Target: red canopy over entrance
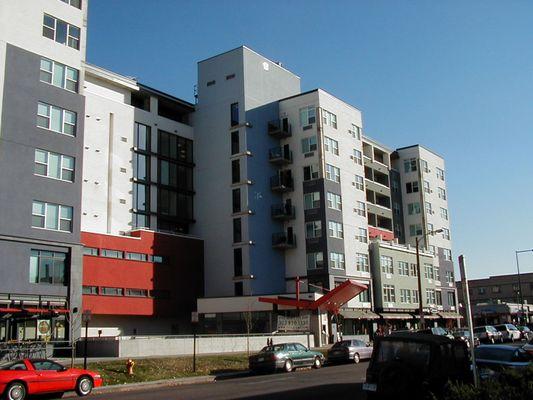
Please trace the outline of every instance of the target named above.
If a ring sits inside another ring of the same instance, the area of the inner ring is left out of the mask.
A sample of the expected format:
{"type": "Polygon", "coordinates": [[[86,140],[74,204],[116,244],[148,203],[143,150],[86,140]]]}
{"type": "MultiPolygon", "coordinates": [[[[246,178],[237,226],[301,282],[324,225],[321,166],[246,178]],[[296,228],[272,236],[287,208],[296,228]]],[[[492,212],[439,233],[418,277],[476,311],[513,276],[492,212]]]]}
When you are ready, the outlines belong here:
{"type": "Polygon", "coordinates": [[[313,310],[319,309],[323,311],[331,312],[335,314],[338,313],[340,307],[362,292],[369,288],[365,285],[352,280],[347,280],[315,301],[279,297],[277,298],[270,298],[260,297],[257,299],[261,302],[271,303],[279,305],[290,306],[297,308],[313,310]]]}

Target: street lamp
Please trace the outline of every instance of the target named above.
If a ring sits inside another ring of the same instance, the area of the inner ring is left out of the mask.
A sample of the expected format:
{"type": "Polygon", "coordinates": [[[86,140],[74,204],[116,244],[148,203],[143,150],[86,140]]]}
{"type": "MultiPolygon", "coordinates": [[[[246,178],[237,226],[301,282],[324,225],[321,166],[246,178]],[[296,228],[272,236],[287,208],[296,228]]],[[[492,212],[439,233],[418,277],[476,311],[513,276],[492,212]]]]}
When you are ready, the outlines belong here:
{"type": "MultiPolygon", "coordinates": [[[[524,314],[524,302],[522,288],[521,282],[521,278],[519,264],[519,258],[518,256],[520,253],[533,252],[533,249],[529,249],[525,250],[519,250],[515,251],[516,261],[517,267],[517,271],[518,285],[520,306],[521,314],[518,319],[519,323],[524,314]]],[[[528,322],[530,321],[525,321],[528,322]]]]}
{"type": "Polygon", "coordinates": [[[416,246],[416,255],[418,278],[419,308],[418,312],[419,310],[420,329],[424,329],[425,327],[423,308],[422,286],[421,275],[420,259],[419,250],[419,243],[423,238],[425,242],[428,235],[432,235],[443,232],[443,228],[427,232],[420,237],[417,236],[415,240],[416,246]]]}

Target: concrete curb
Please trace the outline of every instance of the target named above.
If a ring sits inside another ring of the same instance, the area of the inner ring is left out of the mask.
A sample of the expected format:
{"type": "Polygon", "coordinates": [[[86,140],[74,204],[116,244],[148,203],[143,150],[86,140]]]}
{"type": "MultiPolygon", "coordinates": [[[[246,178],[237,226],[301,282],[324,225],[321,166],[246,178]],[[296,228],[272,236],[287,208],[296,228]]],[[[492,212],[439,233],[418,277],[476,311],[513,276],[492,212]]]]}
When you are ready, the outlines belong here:
{"type": "MultiPolygon", "coordinates": [[[[176,386],[206,383],[211,383],[220,380],[249,376],[249,371],[244,371],[240,372],[235,372],[216,375],[198,376],[182,378],[162,380],[124,384],[104,386],[94,389],[92,393],[96,395],[101,394],[117,392],[123,392],[148,389],[164,386],[176,386]]],[[[77,397],[76,393],[72,392],[65,393],[64,398],[70,398],[77,397]]]]}

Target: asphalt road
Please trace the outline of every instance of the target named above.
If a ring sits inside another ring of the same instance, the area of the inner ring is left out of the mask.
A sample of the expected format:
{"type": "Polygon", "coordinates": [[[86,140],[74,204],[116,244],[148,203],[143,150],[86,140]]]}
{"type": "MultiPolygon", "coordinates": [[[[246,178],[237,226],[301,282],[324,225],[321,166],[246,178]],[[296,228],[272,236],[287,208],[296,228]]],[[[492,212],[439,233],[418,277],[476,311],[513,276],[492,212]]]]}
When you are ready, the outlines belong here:
{"type": "Polygon", "coordinates": [[[325,367],[318,370],[303,369],[290,373],[281,373],[253,376],[223,380],[212,383],[167,387],[163,386],[155,389],[102,394],[90,396],[88,400],[200,400],[227,400],[231,399],[250,400],[288,400],[333,399],[337,400],[350,399],[365,399],[362,389],[368,362],[362,362],[358,364],[347,364],[325,367]]]}

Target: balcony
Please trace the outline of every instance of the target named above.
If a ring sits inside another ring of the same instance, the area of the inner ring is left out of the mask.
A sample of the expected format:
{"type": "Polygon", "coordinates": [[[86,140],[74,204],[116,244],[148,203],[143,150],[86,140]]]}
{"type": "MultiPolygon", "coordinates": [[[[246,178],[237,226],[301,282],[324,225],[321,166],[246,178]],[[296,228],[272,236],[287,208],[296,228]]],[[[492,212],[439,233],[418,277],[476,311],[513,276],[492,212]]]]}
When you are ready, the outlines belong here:
{"type": "Polygon", "coordinates": [[[282,221],[293,219],[295,218],[295,207],[287,203],[283,203],[279,204],[276,204],[271,206],[271,215],[273,219],[278,220],[284,220],[282,221]]]}
{"type": "Polygon", "coordinates": [[[290,175],[282,174],[278,174],[270,178],[270,182],[271,190],[278,193],[283,193],[294,190],[294,183],[292,178],[290,175]]]}
{"type": "Polygon", "coordinates": [[[286,232],[280,232],[272,234],[272,247],[276,249],[288,249],[296,247],[296,239],[294,234],[286,232]]]}
{"type": "Polygon", "coordinates": [[[269,151],[269,161],[273,164],[282,165],[286,165],[292,163],[292,151],[289,150],[287,145],[282,147],[280,145],[279,147],[271,148],[269,151]]]}
{"type": "Polygon", "coordinates": [[[287,118],[280,119],[268,122],[268,126],[267,130],[269,135],[275,138],[280,139],[286,138],[292,136],[291,127],[289,123],[287,118]]]}

